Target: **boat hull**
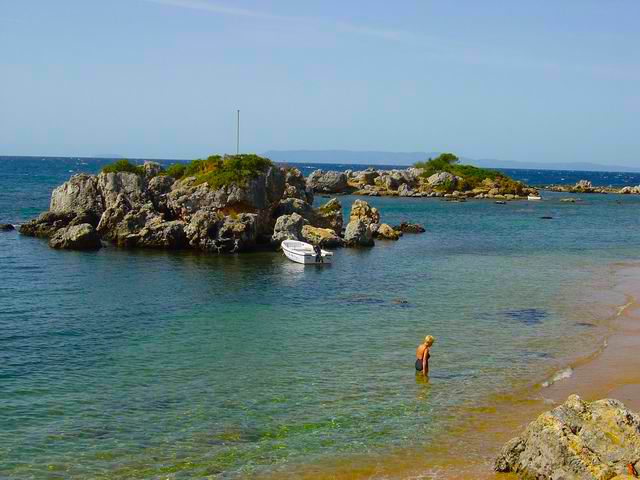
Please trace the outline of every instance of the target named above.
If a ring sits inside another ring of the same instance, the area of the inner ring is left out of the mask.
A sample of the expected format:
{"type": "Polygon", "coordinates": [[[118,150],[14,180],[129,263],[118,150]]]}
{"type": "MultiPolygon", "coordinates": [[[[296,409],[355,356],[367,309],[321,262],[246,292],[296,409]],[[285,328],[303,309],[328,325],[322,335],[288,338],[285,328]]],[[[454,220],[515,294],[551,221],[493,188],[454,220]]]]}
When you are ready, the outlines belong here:
{"type": "Polygon", "coordinates": [[[283,241],[281,246],[286,257],[292,261],[297,263],[307,265],[311,264],[318,265],[324,265],[331,264],[332,262],[333,253],[328,251],[322,250],[319,258],[315,253],[312,246],[303,242],[291,241],[283,241]]]}

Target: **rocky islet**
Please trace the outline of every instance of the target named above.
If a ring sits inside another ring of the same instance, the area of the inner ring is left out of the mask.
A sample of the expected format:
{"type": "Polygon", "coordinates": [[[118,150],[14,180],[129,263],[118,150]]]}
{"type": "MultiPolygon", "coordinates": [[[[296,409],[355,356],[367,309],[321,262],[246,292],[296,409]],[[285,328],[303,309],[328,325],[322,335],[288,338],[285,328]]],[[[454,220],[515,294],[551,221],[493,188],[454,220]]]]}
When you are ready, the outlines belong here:
{"type": "MultiPolygon", "coordinates": [[[[328,247],[350,246],[355,247],[372,246],[375,238],[395,240],[403,233],[381,222],[379,212],[362,200],[355,200],[346,227],[344,223],[341,203],[335,197],[316,209],[311,206],[316,192],[314,176],[306,180],[298,170],[270,164],[254,176],[216,188],[191,177],[176,179],[166,174],[160,165],[154,162],[146,162],[140,171],[104,171],[96,175],[78,174],[52,191],[49,210],[19,227],[22,234],[49,239],[51,248],[90,250],[99,249],[105,241],[127,248],[187,249],[218,253],[233,253],[279,245],[282,240],[294,239],[328,247]]],[[[340,176],[329,175],[318,191],[326,192],[341,186],[340,176]]]]}

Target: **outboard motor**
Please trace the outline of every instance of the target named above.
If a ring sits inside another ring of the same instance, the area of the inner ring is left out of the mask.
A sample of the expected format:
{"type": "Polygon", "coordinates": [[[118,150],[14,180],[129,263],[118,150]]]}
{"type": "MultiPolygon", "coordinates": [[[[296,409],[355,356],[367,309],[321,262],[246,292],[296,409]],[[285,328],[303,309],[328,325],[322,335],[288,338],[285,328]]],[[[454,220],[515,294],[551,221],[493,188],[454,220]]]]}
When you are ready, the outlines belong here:
{"type": "Polygon", "coordinates": [[[316,255],[316,263],[323,263],[322,252],[321,248],[319,245],[315,245],[314,247],[314,251],[316,255]]]}

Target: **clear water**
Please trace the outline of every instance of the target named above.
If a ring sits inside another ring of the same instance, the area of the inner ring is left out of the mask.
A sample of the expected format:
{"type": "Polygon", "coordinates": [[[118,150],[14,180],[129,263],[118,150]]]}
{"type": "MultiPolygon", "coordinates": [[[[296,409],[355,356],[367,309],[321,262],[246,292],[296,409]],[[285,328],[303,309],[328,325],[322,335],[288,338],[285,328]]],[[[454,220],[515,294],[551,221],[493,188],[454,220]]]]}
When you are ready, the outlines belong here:
{"type": "MultiPolygon", "coordinates": [[[[274,252],[227,256],[106,249],[93,253],[53,251],[42,240],[0,232],[0,478],[238,478],[349,455],[375,455],[427,441],[450,426],[458,409],[535,377],[545,367],[566,356],[567,338],[580,338],[586,329],[566,313],[582,283],[607,263],[636,257],[640,242],[639,196],[585,196],[583,204],[561,204],[562,195],[547,194],[543,202],[521,202],[502,205],[477,200],[459,204],[430,199],[370,198],[387,223],[414,220],[428,227],[425,235],[407,235],[398,242],[380,242],[371,250],[337,250],[334,266],[318,268],[293,264],[274,252]],[[435,335],[430,383],[420,382],[413,369],[415,346],[426,333],[435,335]]],[[[69,176],[65,164],[39,175],[35,168],[6,163],[0,171],[0,220],[20,221],[45,208],[51,187],[69,176]]],[[[347,207],[353,198],[340,198],[347,207]]]]}

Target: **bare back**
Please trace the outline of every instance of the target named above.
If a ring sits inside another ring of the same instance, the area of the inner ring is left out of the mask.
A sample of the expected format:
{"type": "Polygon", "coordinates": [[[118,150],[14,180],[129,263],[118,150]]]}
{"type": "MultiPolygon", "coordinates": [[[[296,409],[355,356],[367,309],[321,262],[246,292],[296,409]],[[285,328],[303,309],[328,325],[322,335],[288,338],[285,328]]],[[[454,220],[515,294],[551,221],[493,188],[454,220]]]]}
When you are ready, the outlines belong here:
{"type": "Polygon", "coordinates": [[[418,346],[416,352],[416,357],[418,360],[422,360],[425,353],[426,352],[428,353],[429,347],[427,347],[427,345],[423,343],[418,346]]]}

